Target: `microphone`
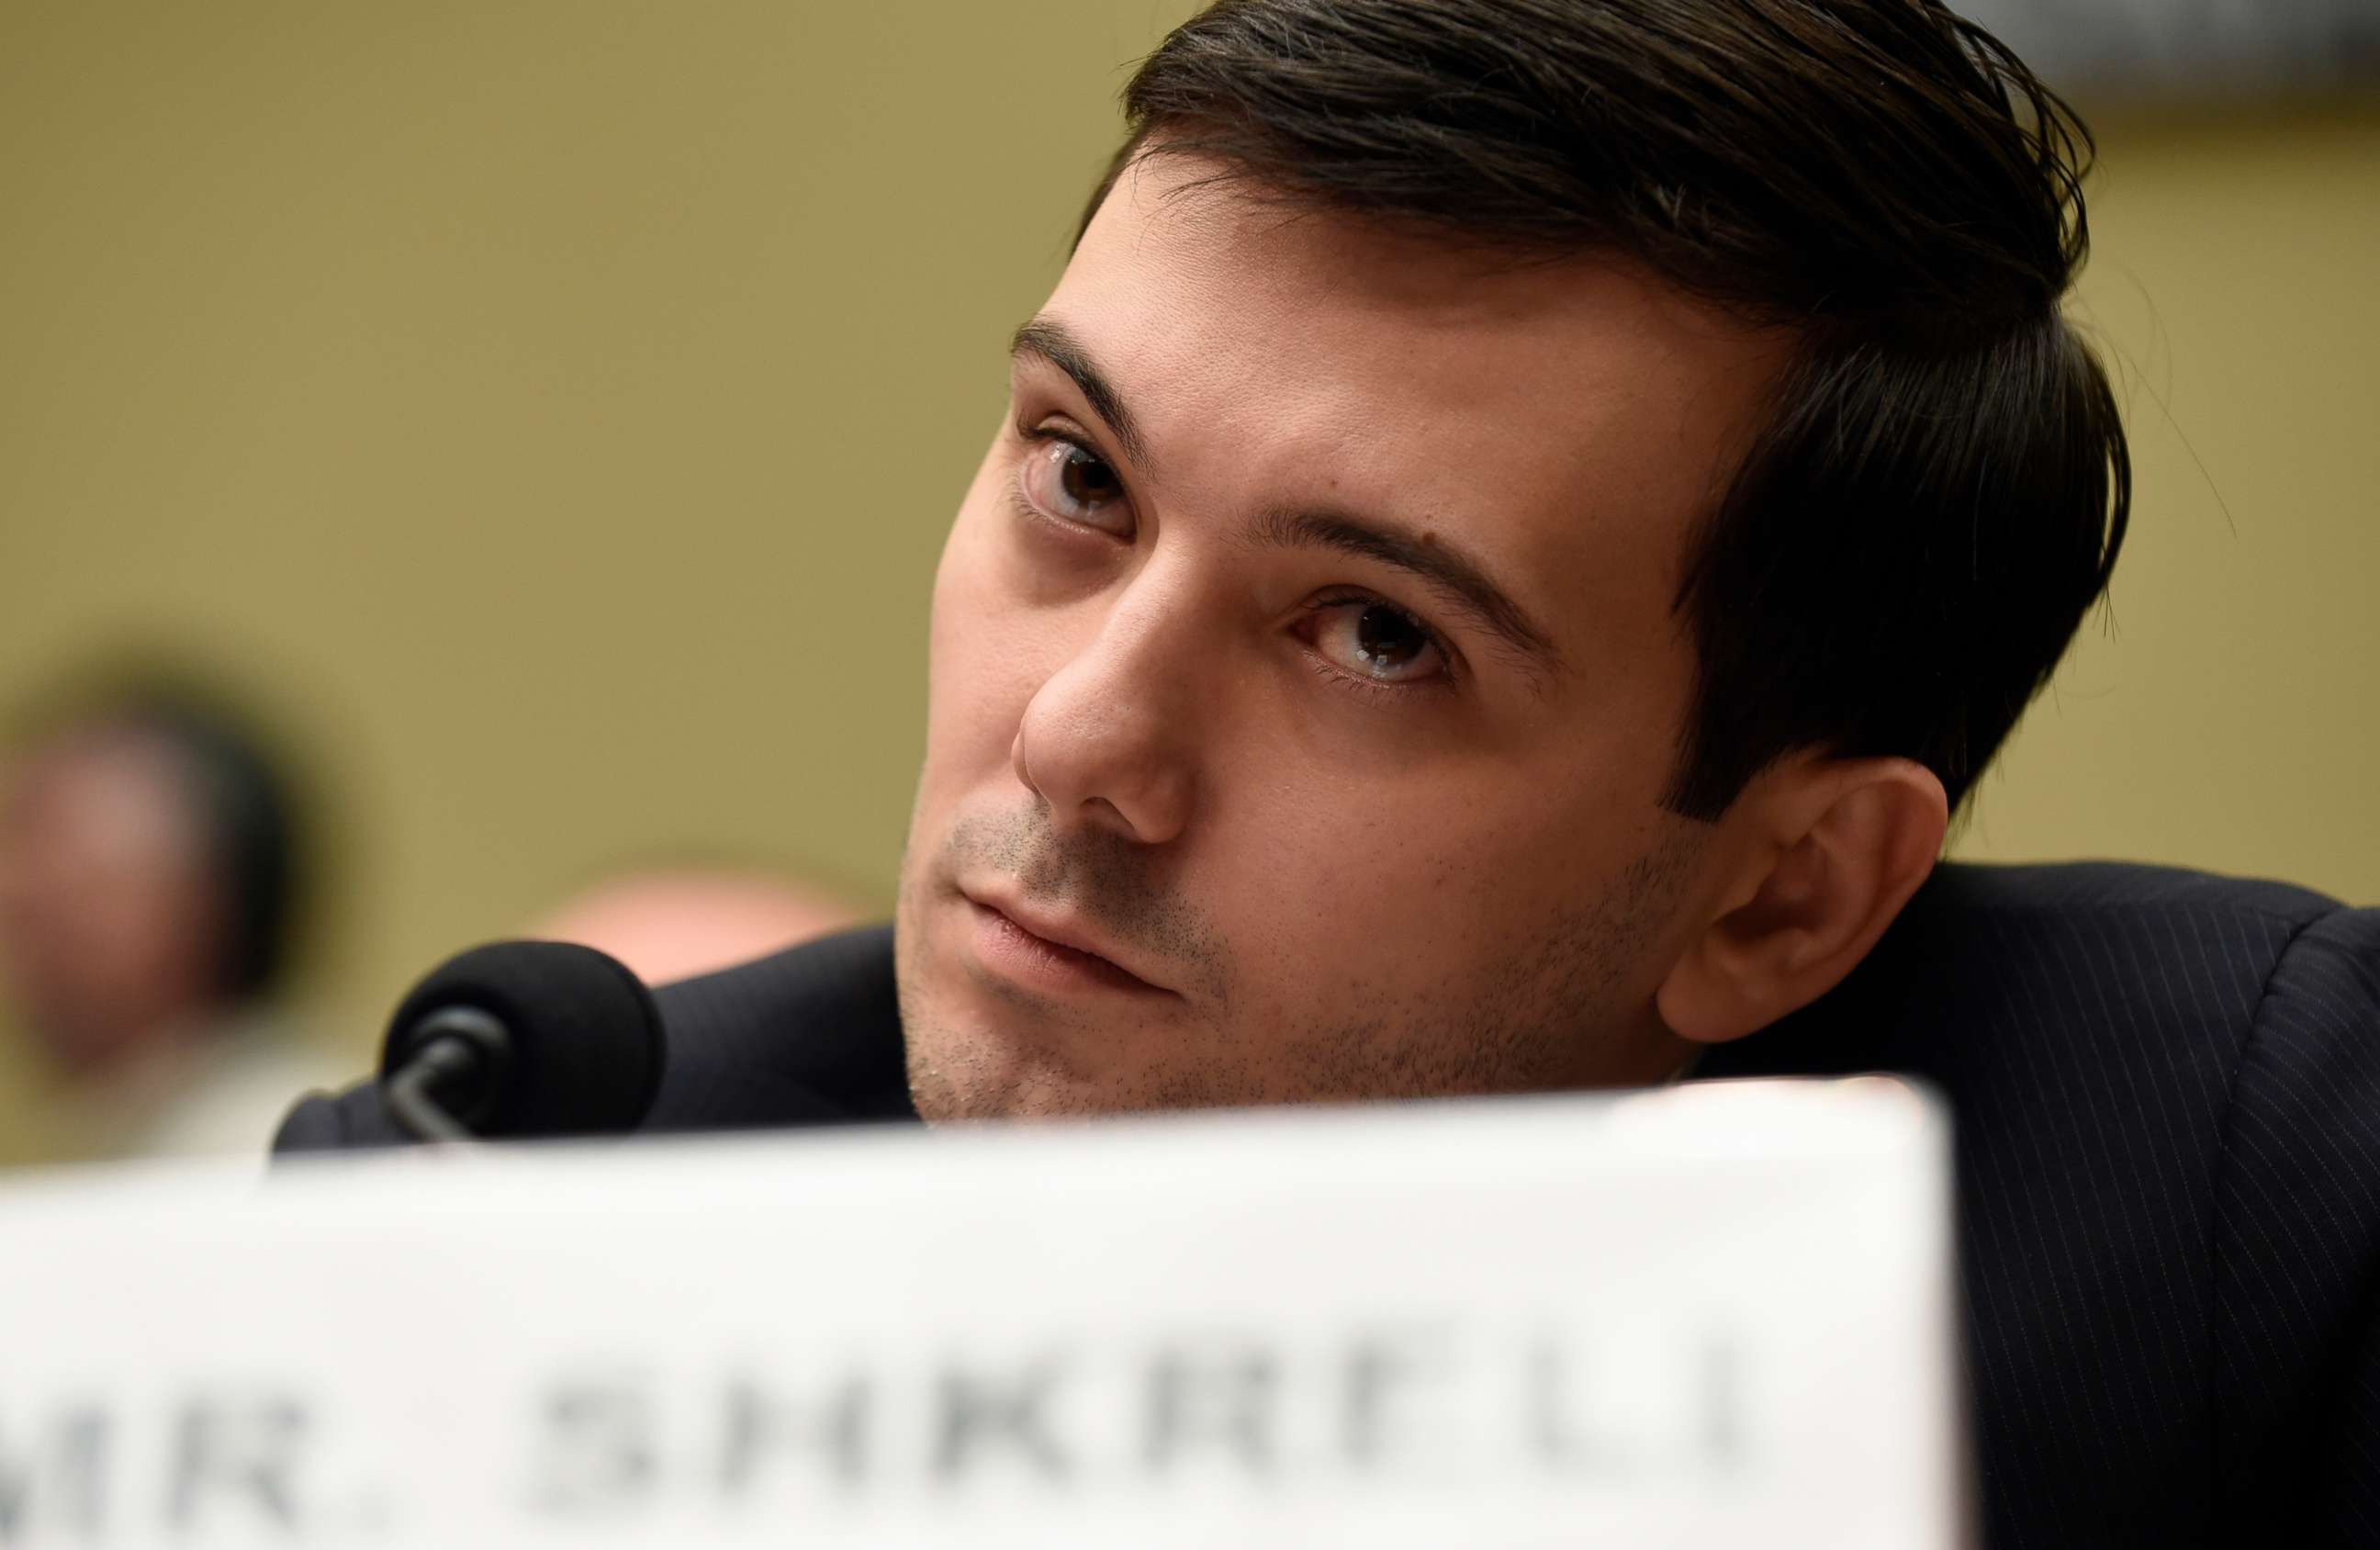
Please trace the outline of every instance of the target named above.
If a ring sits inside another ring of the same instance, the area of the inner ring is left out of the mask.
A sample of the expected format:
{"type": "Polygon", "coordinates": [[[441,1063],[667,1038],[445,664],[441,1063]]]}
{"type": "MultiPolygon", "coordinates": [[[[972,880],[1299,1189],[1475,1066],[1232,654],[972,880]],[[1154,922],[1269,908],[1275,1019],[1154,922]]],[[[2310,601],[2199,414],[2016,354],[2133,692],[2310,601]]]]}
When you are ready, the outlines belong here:
{"type": "Polygon", "coordinates": [[[488,944],[461,953],[430,974],[399,1003],[383,1047],[380,1074],[385,1108],[400,1125],[419,1139],[449,1142],[617,1133],[636,1128],[650,1108],[664,1069],[665,1050],[660,1013],[649,988],[621,963],[595,949],[562,942],[514,941],[488,944]]]}

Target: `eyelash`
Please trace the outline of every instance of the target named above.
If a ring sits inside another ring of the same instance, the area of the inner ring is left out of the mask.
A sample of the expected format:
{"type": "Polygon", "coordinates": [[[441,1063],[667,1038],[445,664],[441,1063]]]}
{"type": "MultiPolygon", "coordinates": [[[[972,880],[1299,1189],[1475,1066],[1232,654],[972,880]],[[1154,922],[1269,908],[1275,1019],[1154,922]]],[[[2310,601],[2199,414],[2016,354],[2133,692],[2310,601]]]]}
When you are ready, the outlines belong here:
{"type": "MultiPolygon", "coordinates": [[[[1091,457],[1109,462],[1104,454],[1082,434],[1046,424],[1033,425],[1020,420],[1014,427],[1015,434],[1030,449],[1058,444],[1070,446],[1091,457]]],[[[1025,496],[1022,486],[1026,466],[1021,462],[1006,481],[1006,501],[1014,513],[1033,522],[1046,524],[1062,523],[1063,519],[1054,518],[1039,510],[1025,496]]]]}
{"type": "MultiPolygon", "coordinates": [[[[1437,650],[1445,667],[1442,675],[1412,683],[1390,683],[1348,672],[1308,646],[1308,660],[1318,677],[1378,703],[1420,692],[1451,690],[1458,686],[1463,676],[1457,655],[1443,636],[1424,619],[1380,595],[1359,587],[1340,587],[1306,604],[1300,619],[1314,620],[1331,610],[1357,603],[1382,608],[1395,613],[1437,650]]],[[[1020,419],[1014,428],[1016,435],[1029,449],[1062,443],[1114,466],[1101,451],[1083,434],[1046,423],[1036,425],[1020,419]]],[[[1016,514],[1033,522],[1050,524],[1062,521],[1039,511],[1023,493],[1021,466],[1006,482],[1007,503],[1016,514]]]]}
{"type": "Polygon", "coordinates": [[[1439,653],[1443,669],[1439,675],[1413,682],[1388,682],[1350,672],[1309,647],[1309,657],[1317,672],[1362,694],[1385,700],[1419,692],[1446,691],[1458,687],[1462,680],[1460,660],[1451,645],[1429,623],[1388,599],[1360,587],[1334,588],[1307,604],[1303,618],[1315,621],[1332,611],[1354,605],[1380,608],[1395,614],[1427,641],[1439,653]]]}

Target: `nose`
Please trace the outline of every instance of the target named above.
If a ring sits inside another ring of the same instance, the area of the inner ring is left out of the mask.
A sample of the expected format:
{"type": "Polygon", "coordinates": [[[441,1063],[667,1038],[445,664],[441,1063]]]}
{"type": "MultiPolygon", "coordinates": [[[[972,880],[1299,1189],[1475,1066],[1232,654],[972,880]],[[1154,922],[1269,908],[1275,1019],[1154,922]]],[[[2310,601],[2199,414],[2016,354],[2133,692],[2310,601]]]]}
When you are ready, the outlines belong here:
{"type": "Polygon", "coordinates": [[[1196,696],[1187,681],[1197,662],[1182,598],[1137,584],[1111,605],[1094,637],[1041,685],[1026,707],[1011,748],[1016,778],[1049,803],[1055,822],[1103,829],[1141,843],[1160,845],[1177,837],[1189,822],[1196,782],[1192,704],[1196,696]]]}

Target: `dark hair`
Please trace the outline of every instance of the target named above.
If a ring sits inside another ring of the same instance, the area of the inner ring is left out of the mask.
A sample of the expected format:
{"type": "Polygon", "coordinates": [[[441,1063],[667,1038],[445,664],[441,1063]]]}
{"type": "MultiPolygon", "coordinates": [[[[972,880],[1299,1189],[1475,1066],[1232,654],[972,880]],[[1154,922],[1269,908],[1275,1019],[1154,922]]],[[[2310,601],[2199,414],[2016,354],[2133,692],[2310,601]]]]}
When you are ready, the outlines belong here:
{"type": "Polygon", "coordinates": [[[1690,817],[1716,817],[1764,768],[1796,748],[1910,757],[1933,769],[1957,805],[2046,679],[2108,578],[2129,519],[2131,471],[2120,416],[2103,369],[2059,309],[2089,244],[2080,187],[2093,147],[2082,123],[1994,37],[1932,0],[1221,0],[1173,31],[1140,67],[1123,93],[1129,133],[1084,217],[1084,226],[1124,168],[1148,153],[1212,156],[1257,192],[1528,258],[1621,255],[1754,324],[1791,328],[1798,344],[1767,421],[1685,552],[1676,598],[1697,649],[1697,684],[1668,803],[1690,817]]]}
{"type": "Polygon", "coordinates": [[[84,731],[120,733],[152,741],[170,757],[190,816],[200,834],[223,904],[226,931],[217,968],[216,987],[224,996],[242,1000],[275,990],[286,967],[303,877],[299,802],[288,764],[254,721],[219,693],[198,685],[184,675],[150,665],[146,660],[111,663],[78,676],[67,687],[13,721],[11,741],[23,745],[84,731]]]}

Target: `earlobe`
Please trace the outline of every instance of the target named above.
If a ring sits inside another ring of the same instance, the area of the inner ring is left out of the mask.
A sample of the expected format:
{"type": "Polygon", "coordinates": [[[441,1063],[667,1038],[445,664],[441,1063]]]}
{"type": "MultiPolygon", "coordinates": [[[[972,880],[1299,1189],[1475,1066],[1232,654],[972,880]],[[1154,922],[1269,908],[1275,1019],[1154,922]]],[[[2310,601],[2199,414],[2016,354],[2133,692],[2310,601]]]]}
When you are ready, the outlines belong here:
{"type": "Polygon", "coordinates": [[[1900,758],[1813,759],[1765,777],[1759,789],[1746,793],[1744,859],[1703,929],[1677,961],[1655,996],[1659,1014],[1674,1035],[1699,1043],[1723,1043],[1755,1032],[1833,989],[1868,952],[1932,870],[1948,827],[1948,803],[1938,777],[1912,761],[1900,758]]]}

